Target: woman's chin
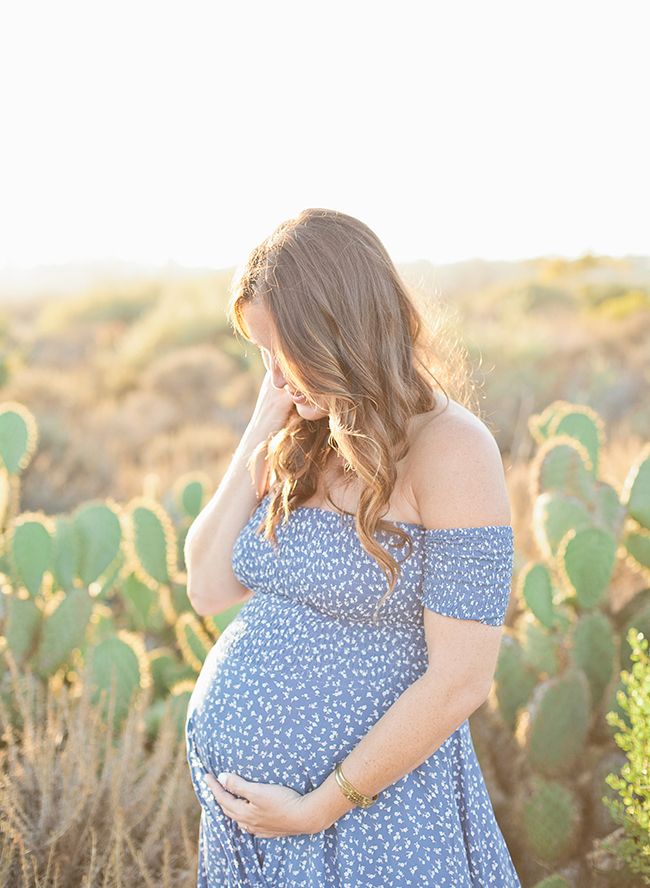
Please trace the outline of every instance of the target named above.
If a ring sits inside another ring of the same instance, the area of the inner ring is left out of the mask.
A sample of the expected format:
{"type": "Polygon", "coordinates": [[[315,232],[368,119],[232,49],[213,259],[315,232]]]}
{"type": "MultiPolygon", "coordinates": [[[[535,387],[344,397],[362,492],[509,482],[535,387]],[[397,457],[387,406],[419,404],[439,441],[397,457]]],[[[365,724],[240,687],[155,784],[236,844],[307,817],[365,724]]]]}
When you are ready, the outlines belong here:
{"type": "Polygon", "coordinates": [[[300,416],[304,419],[313,421],[325,418],[328,414],[328,412],[312,405],[308,403],[296,403],[296,410],[300,416]]]}

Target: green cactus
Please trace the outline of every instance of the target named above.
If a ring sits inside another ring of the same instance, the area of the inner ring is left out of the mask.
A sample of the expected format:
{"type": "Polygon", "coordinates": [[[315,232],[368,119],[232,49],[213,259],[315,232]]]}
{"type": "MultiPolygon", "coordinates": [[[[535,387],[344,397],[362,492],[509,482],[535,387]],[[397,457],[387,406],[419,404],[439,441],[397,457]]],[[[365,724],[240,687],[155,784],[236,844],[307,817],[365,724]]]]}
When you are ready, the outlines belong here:
{"type": "Polygon", "coordinates": [[[620,535],[623,525],[625,517],[625,507],[623,506],[615,489],[602,481],[595,486],[595,517],[598,524],[607,529],[616,537],[620,535]]]}
{"type": "Polygon", "coordinates": [[[533,475],[538,493],[553,490],[559,491],[568,496],[577,498],[587,505],[591,504],[594,496],[593,483],[593,466],[586,448],[576,439],[564,435],[548,439],[538,452],[533,465],[533,475]]]}
{"type": "Polygon", "coordinates": [[[575,595],[581,609],[590,609],[596,607],[600,602],[609,584],[616,560],[617,544],[613,536],[602,528],[592,527],[577,531],[571,530],[567,533],[557,552],[557,560],[564,579],[575,595]]]}
{"type": "Polygon", "coordinates": [[[603,431],[604,423],[598,414],[589,407],[568,405],[557,411],[548,426],[548,437],[567,435],[579,441],[587,451],[592,467],[591,472],[594,480],[597,476],[600,450],[604,437],[603,431]]]}
{"type": "Polygon", "coordinates": [[[97,703],[103,690],[106,693],[105,707],[107,712],[111,690],[115,682],[114,715],[114,723],[117,727],[126,716],[135,691],[147,686],[151,679],[143,643],[134,635],[123,631],[116,635],[107,637],[98,643],[92,650],[92,665],[90,675],[90,681],[93,688],[92,701],[97,703]]]}
{"type": "Polygon", "coordinates": [[[625,482],[622,500],[627,507],[628,514],[639,524],[650,531],[650,443],[641,452],[632,466],[625,482]]]}
{"type": "Polygon", "coordinates": [[[230,623],[234,620],[246,603],[244,602],[232,606],[223,611],[218,614],[208,617],[206,623],[216,640],[225,630],[230,623]]]}
{"type": "Polygon", "coordinates": [[[559,546],[566,533],[571,529],[577,530],[592,526],[593,521],[591,516],[582,502],[574,498],[570,498],[559,492],[554,491],[542,494],[536,499],[533,510],[533,530],[540,549],[546,559],[552,561],[555,557],[559,546]]]}
{"type": "Polygon", "coordinates": [[[540,563],[532,563],[527,566],[519,577],[518,587],[520,594],[538,622],[548,629],[552,629],[556,619],[555,610],[553,604],[553,594],[551,576],[546,566],[540,563]]]}
{"type": "Polygon", "coordinates": [[[159,584],[168,585],[176,575],[176,536],[171,520],[163,508],[153,500],[141,497],[129,503],[129,533],[127,539],[131,556],[131,567],[141,579],[154,587],[159,584]]]}
{"type": "Polygon", "coordinates": [[[84,585],[89,586],[96,581],[112,564],[119,554],[122,531],[120,521],[111,501],[104,503],[88,503],[76,510],[73,516],[75,528],[79,538],[79,578],[84,585]]]}
{"type": "Polygon", "coordinates": [[[550,405],[540,414],[532,415],[529,419],[528,424],[530,433],[538,445],[542,445],[549,437],[549,429],[556,416],[567,407],[572,406],[564,401],[555,401],[550,405]]]}
{"type": "Polygon", "coordinates": [[[533,888],[572,888],[561,876],[556,875],[552,875],[537,883],[533,888]]]}
{"type": "Polygon", "coordinates": [[[195,671],[199,672],[208,653],[212,646],[212,642],[200,623],[190,612],[181,615],[176,623],[175,628],[178,645],[185,660],[195,671]]]}
{"type": "Polygon", "coordinates": [[[517,640],[508,633],[503,633],[494,680],[494,688],[499,710],[504,722],[514,731],[517,718],[520,709],[525,706],[533,691],[537,682],[537,678],[534,672],[525,661],[521,646],[517,640]]]}
{"type": "Polygon", "coordinates": [[[628,531],[623,540],[623,544],[634,567],[640,570],[644,573],[650,575],[650,532],[645,528],[641,527],[628,531]]]}
{"type": "Polygon", "coordinates": [[[66,516],[57,517],[55,524],[53,552],[50,566],[50,570],[58,587],[66,591],[73,588],[75,580],[79,573],[80,555],[80,546],[79,539],[74,522],[66,516]]]}
{"type": "Polygon", "coordinates": [[[615,657],[616,652],[613,634],[609,620],[601,613],[595,612],[582,615],[575,625],[571,636],[575,655],[578,664],[585,674],[590,686],[593,709],[598,706],[614,673],[615,657]]]}
{"type": "Polygon", "coordinates": [[[165,621],[157,592],[141,581],[134,573],[130,573],[123,582],[118,584],[116,588],[120,597],[124,602],[130,623],[130,628],[137,630],[158,634],[164,633],[165,627],[165,621]]]}
{"type": "Polygon", "coordinates": [[[51,523],[43,516],[29,513],[21,516],[14,523],[11,533],[11,557],[17,576],[32,597],[37,596],[41,588],[45,572],[49,567],[53,545],[53,541],[50,529],[51,523]]]}
{"type": "Polygon", "coordinates": [[[572,769],[583,749],[589,730],[590,708],[590,689],[584,674],[576,668],[570,668],[565,673],[542,682],[536,689],[518,723],[517,736],[520,744],[525,748],[530,765],[536,770],[552,776],[572,769]]]}
{"type": "Polygon", "coordinates": [[[17,475],[26,468],[36,448],[38,439],[38,431],[36,422],[32,414],[23,405],[12,402],[6,402],[0,405],[0,458],[8,473],[12,475],[17,475]]]}
{"type": "Polygon", "coordinates": [[[524,660],[527,664],[536,674],[551,677],[557,674],[560,664],[559,638],[552,632],[525,617],[520,626],[522,634],[522,649],[524,660]]]}
{"type": "Polygon", "coordinates": [[[173,490],[173,497],[174,503],[179,513],[192,520],[198,516],[205,504],[209,491],[212,486],[209,476],[203,472],[193,472],[184,475],[175,483],[173,490]]]}
{"type": "Polygon", "coordinates": [[[184,680],[192,678],[196,680],[196,672],[191,667],[180,661],[173,651],[169,648],[159,648],[149,652],[149,661],[155,695],[159,697],[165,697],[175,685],[184,680]]]}
{"type": "Polygon", "coordinates": [[[15,660],[19,665],[25,662],[35,647],[43,618],[42,610],[33,598],[22,598],[15,594],[8,597],[6,624],[4,634],[7,645],[15,660]]]}
{"type": "Polygon", "coordinates": [[[33,659],[35,673],[44,680],[55,672],[65,663],[70,663],[71,651],[82,646],[94,604],[86,589],[76,588],[67,592],[56,608],[44,621],[37,650],[33,659]]]}
{"type": "Polygon", "coordinates": [[[554,781],[536,780],[530,799],[523,805],[522,822],[527,843],[534,857],[540,862],[547,865],[556,865],[568,858],[576,847],[580,831],[581,811],[578,799],[568,787],[554,781]]]}

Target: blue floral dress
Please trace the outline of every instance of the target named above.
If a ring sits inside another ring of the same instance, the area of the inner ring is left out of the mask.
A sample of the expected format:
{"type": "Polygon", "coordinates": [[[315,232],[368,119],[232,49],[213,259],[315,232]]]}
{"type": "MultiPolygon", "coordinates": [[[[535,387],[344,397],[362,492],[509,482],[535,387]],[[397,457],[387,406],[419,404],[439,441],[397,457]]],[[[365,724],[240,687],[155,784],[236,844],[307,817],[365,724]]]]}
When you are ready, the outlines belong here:
{"type": "MultiPolygon", "coordinates": [[[[403,692],[427,670],[427,650],[423,626],[423,606],[447,616],[502,625],[508,600],[512,570],[512,529],[508,526],[428,530],[419,525],[395,522],[412,537],[412,553],[403,563],[396,587],[373,620],[387,582],[377,562],[362,547],[352,518],[322,509],[299,507],[277,531],[276,547],[257,532],[267,498],[241,532],[233,551],[233,566],[240,581],[255,593],[208,654],[189,704],[187,724],[188,759],[201,808],[198,888],[446,888],[519,888],[520,884],[492,809],[466,721],[424,763],[383,792],[371,809],[353,808],[328,829],[316,834],[263,840],[244,832],[221,812],[205,780],[205,774],[235,773],[249,780],[287,785],[303,794],[319,786],[403,692]]],[[[399,561],[406,555],[388,532],[377,537],[399,561]]]]}

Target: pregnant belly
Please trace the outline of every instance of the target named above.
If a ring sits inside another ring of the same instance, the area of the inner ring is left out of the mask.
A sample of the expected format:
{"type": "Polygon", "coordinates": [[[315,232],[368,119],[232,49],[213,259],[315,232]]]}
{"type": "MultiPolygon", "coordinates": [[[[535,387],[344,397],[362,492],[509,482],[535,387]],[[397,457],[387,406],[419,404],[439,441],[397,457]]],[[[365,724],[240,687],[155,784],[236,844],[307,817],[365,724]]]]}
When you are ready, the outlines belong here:
{"type": "Polygon", "coordinates": [[[250,780],[286,784],[303,793],[320,784],[407,687],[423,673],[427,663],[423,633],[416,628],[352,624],[323,617],[305,605],[273,595],[257,593],[208,654],[188,707],[188,742],[206,769],[215,775],[222,771],[236,773],[250,780]]]}

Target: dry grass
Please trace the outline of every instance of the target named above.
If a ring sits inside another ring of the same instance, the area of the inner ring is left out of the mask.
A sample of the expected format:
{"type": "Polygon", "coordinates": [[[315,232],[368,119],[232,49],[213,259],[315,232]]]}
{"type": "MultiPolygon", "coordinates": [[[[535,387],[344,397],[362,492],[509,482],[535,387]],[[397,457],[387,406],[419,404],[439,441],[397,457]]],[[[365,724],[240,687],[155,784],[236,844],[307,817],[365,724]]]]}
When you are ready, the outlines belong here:
{"type": "Polygon", "coordinates": [[[3,732],[0,750],[0,888],[183,888],[195,885],[197,836],[199,807],[191,785],[183,744],[179,744],[170,721],[165,718],[157,741],[150,749],[144,729],[145,705],[133,706],[118,738],[111,733],[112,715],[102,718],[102,705],[91,705],[89,688],[81,685],[79,697],[66,690],[44,692],[26,676],[20,676],[11,665],[11,688],[4,691],[0,711],[3,732]]]}

